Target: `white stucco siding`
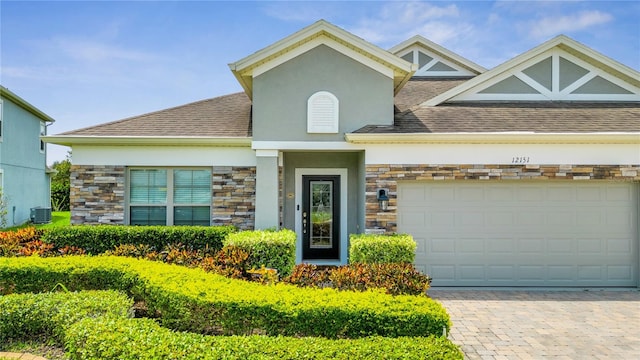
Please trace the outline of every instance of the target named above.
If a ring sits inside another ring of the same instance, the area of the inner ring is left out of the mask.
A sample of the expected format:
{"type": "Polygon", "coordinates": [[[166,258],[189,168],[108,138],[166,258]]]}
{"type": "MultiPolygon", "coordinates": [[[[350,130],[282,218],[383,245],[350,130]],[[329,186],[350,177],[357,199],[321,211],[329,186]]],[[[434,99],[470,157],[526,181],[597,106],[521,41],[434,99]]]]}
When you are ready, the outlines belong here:
{"type": "Polygon", "coordinates": [[[255,151],[248,147],[215,147],[193,146],[186,147],[174,146],[72,146],[72,164],[77,165],[107,165],[142,166],[256,166],[256,161],[255,151]]]}
{"type": "Polygon", "coordinates": [[[569,165],[582,164],[602,165],[619,164],[640,164],[640,144],[373,144],[365,146],[365,164],[565,164],[569,165]]]}

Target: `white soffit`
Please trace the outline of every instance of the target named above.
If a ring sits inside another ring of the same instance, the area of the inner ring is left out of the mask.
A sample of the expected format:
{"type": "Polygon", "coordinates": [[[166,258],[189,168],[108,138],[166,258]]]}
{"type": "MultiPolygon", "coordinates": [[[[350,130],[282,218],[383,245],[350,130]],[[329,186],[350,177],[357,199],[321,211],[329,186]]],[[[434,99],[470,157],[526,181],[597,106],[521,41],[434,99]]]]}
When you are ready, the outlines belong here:
{"type": "Polygon", "coordinates": [[[324,20],[321,20],[261,50],[234,63],[229,64],[231,71],[243,87],[248,96],[252,99],[252,87],[253,77],[264,72],[322,44],[326,45],[361,63],[374,69],[393,79],[395,94],[408,81],[415,70],[414,65],[350,33],[331,24],[324,20]]]}
{"type": "Polygon", "coordinates": [[[345,134],[346,141],[353,144],[372,144],[393,143],[416,144],[640,144],[640,132],[630,133],[615,132],[609,133],[540,133],[518,132],[494,132],[492,133],[426,133],[404,134],[367,134],[351,133],[345,134]]]}
{"type": "Polygon", "coordinates": [[[247,138],[235,137],[221,137],[217,138],[207,137],[169,137],[147,136],[89,136],[67,135],[53,135],[40,137],[44,142],[49,143],[66,146],[83,145],[99,145],[144,146],[156,145],[173,146],[207,146],[230,147],[250,147],[252,139],[248,137],[247,138]]]}
{"type": "Polygon", "coordinates": [[[640,101],[640,72],[630,68],[564,35],[560,35],[472,79],[421,104],[425,106],[434,106],[449,101],[481,100],[516,101],[565,100],[576,101],[640,101]],[[522,71],[544,60],[551,57],[553,66],[553,89],[546,89],[535,81],[527,77],[522,71]],[[586,69],[588,73],[565,89],[558,88],[559,70],[558,63],[561,57],[579,67],[586,69]],[[513,78],[529,86],[533,89],[532,93],[500,94],[481,94],[480,92],[508,78],[513,78]],[[577,89],[595,78],[600,78],[622,89],[627,94],[571,94],[577,89]]]}

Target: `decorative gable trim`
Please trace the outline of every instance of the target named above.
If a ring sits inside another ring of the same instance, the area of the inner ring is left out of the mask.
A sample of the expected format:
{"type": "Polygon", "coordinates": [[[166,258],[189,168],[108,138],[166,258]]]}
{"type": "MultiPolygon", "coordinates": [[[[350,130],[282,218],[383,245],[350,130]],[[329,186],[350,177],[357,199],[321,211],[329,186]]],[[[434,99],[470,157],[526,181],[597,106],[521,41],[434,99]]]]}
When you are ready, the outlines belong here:
{"type": "Polygon", "coordinates": [[[425,102],[422,106],[432,106],[451,101],[565,101],[640,101],[640,73],[597,52],[563,35],[560,35],[448,91],[425,102]],[[512,91],[505,91],[518,81],[526,85],[512,91]],[[545,65],[551,68],[549,76],[545,79],[541,74],[545,65]],[[602,87],[603,83],[610,89],[604,93],[592,90],[596,87],[602,87]],[[562,72],[563,67],[574,67],[562,72]]]}
{"type": "Polygon", "coordinates": [[[321,20],[249,56],[229,65],[232,72],[244,89],[246,94],[252,99],[253,78],[258,75],[288,60],[321,44],[327,45],[353,59],[379,71],[384,68],[383,73],[387,76],[392,75],[395,95],[409,79],[416,69],[414,65],[354,35],[323,20],[321,20]]]}
{"type": "Polygon", "coordinates": [[[524,62],[519,65],[456,96],[452,97],[449,101],[507,101],[511,100],[530,101],[640,101],[640,88],[631,85],[571,54],[558,48],[553,48],[524,62]]]}
{"type": "Polygon", "coordinates": [[[311,50],[321,45],[327,46],[338,52],[343,54],[374,70],[391,79],[395,78],[393,69],[386,66],[350,48],[326,35],[321,35],[277,57],[254,68],[252,75],[254,78],[274,68],[311,50]]]}
{"type": "Polygon", "coordinates": [[[417,35],[389,49],[390,52],[408,61],[418,65],[418,69],[413,76],[438,77],[466,77],[473,76],[486,72],[485,68],[443,47],[421,36],[417,35]]]}
{"type": "Polygon", "coordinates": [[[307,133],[338,133],[339,129],[339,102],[336,96],[327,91],[319,91],[309,97],[307,108],[307,133]]]}

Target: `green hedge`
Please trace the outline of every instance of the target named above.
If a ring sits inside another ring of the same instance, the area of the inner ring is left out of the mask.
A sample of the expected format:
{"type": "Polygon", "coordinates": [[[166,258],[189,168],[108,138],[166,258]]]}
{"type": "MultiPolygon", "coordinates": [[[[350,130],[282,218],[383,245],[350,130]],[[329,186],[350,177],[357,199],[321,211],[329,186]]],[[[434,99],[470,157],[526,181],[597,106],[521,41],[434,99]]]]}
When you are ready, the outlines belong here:
{"type": "Polygon", "coordinates": [[[444,328],[450,329],[450,319],[441,304],[429,298],[403,295],[392,296],[379,291],[356,292],[305,288],[282,284],[268,286],[224,277],[195,269],[136,259],[113,257],[80,257],[71,256],[62,258],[0,258],[0,288],[18,292],[35,292],[48,291],[52,284],[61,283],[71,290],[96,289],[122,290],[147,303],[149,310],[160,314],[163,325],[173,329],[207,333],[220,328],[225,334],[250,334],[257,329],[269,335],[304,336],[320,336],[330,338],[356,338],[378,335],[387,337],[441,335],[444,328]]]}
{"type": "Polygon", "coordinates": [[[60,248],[66,246],[72,246],[84,249],[89,254],[100,254],[113,249],[120,244],[147,245],[155,251],[159,251],[169,244],[184,244],[187,250],[201,250],[208,249],[212,252],[221,250],[223,241],[227,235],[235,231],[235,228],[228,226],[214,226],[210,227],[202,226],[118,226],[108,225],[96,226],[80,225],[47,229],[42,237],[43,242],[51,243],[60,248]]]}
{"type": "Polygon", "coordinates": [[[91,317],[106,316],[125,317],[129,316],[133,303],[126,295],[115,291],[82,291],[84,292],[29,294],[16,294],[4,296],[0,296],[0,343],[10,340],[32,340],[45,341],[51,339],[61,344],[64,330],[72,324],[84,318],[91,317]]]}
{"type": "Polygon", "coordinates": [[[8,340],[22,341],[34,340],[45,343],[64,344],[70,359],[273,359],[421,359],[426,358],[449,359],[462,359],[462,352],[446,338],[432,337],[414,337],[398,339],[375,337],[352,340],[331,340],[320,338],[306,338],[247,336],[207,336],[190,333],[178,333],[162,327],[151,319],[130,319],[131,300],[123,294],[113,291],[83,291],[66,293],[16,294],[0,297],[0,344],[8,340]]]}
{"type": "Polygon", "coordinates": [[[245,231],[229,234],[223,245],[231,245],[243,249],[249,253],[248,266],[258,269],[264,266],[268,268],[276,268],[281,276],[288,276],[295,265],[295,250],[296,236],[295,232],[287,229],[277,231],[245,231]]]}
{"type": "Polygon", "coordinates": [[[70,359],[114,359],[127,360],[150,359],[247,359],[251,360],[266,359],[290,360],[307,359],[335,359],[339,360],[364,359],[463,359],[462,354],[458,347],[446,338],[432,337],[391,339],[393,338],[374,337],[359,339],[330,340],[321,338],[302,338],[255,336],[206,336],[190,333],[177,333],[161,327],[154,321],[147,319],[111,319],[86,319],[73,326],[67,333],[65,341],[70,359]]]}
{"type": "Polygon", "coordinates": [[[353,234],[350,236],[349,259],[349,263],[414,263],[416,244],[411,235],[405,234],[382,235],[364,234],[353,234]]]}

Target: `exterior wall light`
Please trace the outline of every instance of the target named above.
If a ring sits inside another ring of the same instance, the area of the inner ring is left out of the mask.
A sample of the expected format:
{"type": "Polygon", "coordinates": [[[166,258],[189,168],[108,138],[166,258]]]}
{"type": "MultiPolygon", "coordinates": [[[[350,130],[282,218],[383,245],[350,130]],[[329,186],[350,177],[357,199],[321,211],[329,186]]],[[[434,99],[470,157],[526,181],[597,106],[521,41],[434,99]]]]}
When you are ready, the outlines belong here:
{"type": "Polygon", "coordinates": [[[377,198],[379,205],[380,210],[385,211],[387,211],[389,202],[388,191],[387,189],[378,189],[377,192],[377,198]]]}

